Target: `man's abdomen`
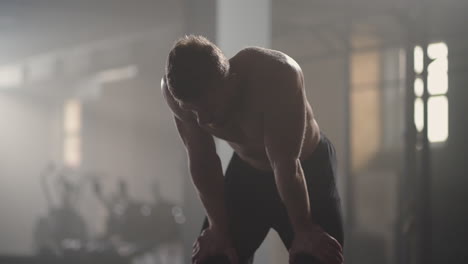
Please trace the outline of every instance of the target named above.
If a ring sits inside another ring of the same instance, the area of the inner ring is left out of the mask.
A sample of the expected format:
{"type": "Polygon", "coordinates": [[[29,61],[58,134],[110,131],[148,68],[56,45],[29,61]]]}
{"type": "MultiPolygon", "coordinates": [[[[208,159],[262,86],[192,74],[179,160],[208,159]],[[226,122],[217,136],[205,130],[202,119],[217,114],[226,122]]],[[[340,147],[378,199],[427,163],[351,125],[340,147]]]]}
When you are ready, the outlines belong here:
{"type": "MultiPolygon", "coordinates": [[[[266,153],[264,144],[258,144],[258,142],[246,142],[246,144],[237,144],[229,143],[230,145],[240,158],[246,162],[253,167],[260,170],[265,171],[271,171],[272,169],[268,157],[266,153]]],[[[300,158],[301,161],[306,160],[314,151],[320,140],[320,131],[317,123],[313,120],[308,122],[306,127],[305,136],[302,147],[300,158]]]]}

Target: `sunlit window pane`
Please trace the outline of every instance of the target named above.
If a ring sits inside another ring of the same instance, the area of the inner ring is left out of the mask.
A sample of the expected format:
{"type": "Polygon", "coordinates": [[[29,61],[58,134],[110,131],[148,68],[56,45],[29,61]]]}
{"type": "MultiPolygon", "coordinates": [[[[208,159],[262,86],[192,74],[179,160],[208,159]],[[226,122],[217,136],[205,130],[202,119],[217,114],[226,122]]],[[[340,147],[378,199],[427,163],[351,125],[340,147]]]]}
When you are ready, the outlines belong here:
{"type": "Polygon", "coordinates": [[[24,75],[23,68],[19,65],[12,65],[10,66],[4,66],[0,67],[0,88],[7,88],[16,87],[22,85],[24,81],[24,75]]]}
{"type": "Polygon", "coordinates": [[[424,84],[422,79],[420,78],[416,78],[414,84],[414,92],[417,97],[422,97],[422,96],[424,92],[424,84]]]}
{"type": "Polygon", "coordinates": [[[448,58],[446,57],[442,57],[444,58],[438,58],[431,62],[428,67],[428,73],[435,72],[447,72],[448,70],[448,58]]]}
{"type": "Polygon", "coordinates": [[[66,102],[64,110],[64,128],[66,133],[70,134],[77,133],[80,131],[81,127],[81,105],[79,101],[75,100],[70,100],[66,102]]]}
{"type": "Polygon", "coordinates": [[[116,82],[133,78],[138,74],[138,67],[135,65],[132,65],[124,67],[106,70],[101,72],[96,75],[96,81],[99,83],[105,83],[116,82]]]}
{"type": "Polygon", "coordinates": [[[424,104],[422,99],[417,97],[414,103],[414,122],[417,129],[420,133],[423,130],[424,126],[424,104]]]}
{"type": "Polygon", "coordinates": [[[448,56],[448,48],[446,44],[446,43],[441,42],[439,43],[433,43],[428,45],[428,50],[427,48],[428,56],[428,57],[432,59],[446,57],[448,56]]]}
{"type": "Polygon", "coordinates": [[[447,72],[429,72],[428,75],[428,91],[430,95],[438,95],[447,93],[448,89],[448,76],[447,72]]]}
{"type": "Polygon", "coordinates": [[[428,138],[430,142],[441,142],[445,141],[448,137],[448,100],[446,96],[437,96],[433,97],[430,97],[428,101],[428,138]]]}
{"type": "Polygon", "coordinates": [[[416,46],[414,49],[414,71],[419,74],[423,72],[424,66],[424,55],[423,50],[420,46],[416,46]]]}
{"type": "Polygon", "coordinates": [[[81,138],[78,136],[69,136],[65,138],[64,145],[64,161],[67,166],[75,168],[81,165],[81,138]]]}
{"type": "Polygon", "coordinates": [[[65,103],[64,110],[64,151],[63,155],[64,161],[66,165],[72,167],[76,167],[80,166],[81,162],[81,121],[82,123],[81,114],[81,104],[79,100],[70,100],[65,103]]]}

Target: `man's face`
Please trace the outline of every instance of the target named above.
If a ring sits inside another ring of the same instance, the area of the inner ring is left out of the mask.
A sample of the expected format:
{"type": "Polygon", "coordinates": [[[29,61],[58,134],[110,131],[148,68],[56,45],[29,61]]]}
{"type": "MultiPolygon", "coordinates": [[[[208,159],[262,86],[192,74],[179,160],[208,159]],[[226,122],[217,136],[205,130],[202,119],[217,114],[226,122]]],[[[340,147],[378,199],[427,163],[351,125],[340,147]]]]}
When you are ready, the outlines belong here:
{"type": "Polygon", "coordinates": [[[225,86],[221,80],[217,82],[210,82],[204,90],[203,94],[198,98],[194,100],[189,102],[181,101],[180,106],[185,110],[193,112],[195,115],[199,124],[201,125],[212,124],[219,124],[223,122],[223,116],[224,110],[228,101],[229,95],[225,86]]]}

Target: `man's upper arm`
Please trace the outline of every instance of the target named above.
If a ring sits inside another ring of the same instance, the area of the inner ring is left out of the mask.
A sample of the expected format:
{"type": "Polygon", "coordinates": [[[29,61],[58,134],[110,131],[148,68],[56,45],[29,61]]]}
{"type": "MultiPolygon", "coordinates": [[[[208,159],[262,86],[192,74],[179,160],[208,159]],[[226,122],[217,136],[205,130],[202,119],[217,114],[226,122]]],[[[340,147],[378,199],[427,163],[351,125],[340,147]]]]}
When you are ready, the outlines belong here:
{"type": "Polygon", "coordinates": [[[265,149],[271,165],[274,170],[279,166],[285,164],[293,165],[290,163],[295,161],[299,158],[302,147],[306,121],[306,102],[303,84],[302,74],[296,69],[290,70],[286,69],[283,73],[274,78],[271,83],[271,92],[265,98],[266,105],[264,113],[264,137],[265,149]]]}
{"type": "Polygon", "coordinates": [[[170,93],[164,78],[161,81],[161,91],[168,105],[174,114],[175,123],[180,136],[187,150],[189,157],[192,161],[197,158],[204,157],[208,157],[211,155],[216,154],[216,150],[213,138],[210,134],[205,131],[200,127],[191,113],[181,109],[177,102],[170,93]]]}

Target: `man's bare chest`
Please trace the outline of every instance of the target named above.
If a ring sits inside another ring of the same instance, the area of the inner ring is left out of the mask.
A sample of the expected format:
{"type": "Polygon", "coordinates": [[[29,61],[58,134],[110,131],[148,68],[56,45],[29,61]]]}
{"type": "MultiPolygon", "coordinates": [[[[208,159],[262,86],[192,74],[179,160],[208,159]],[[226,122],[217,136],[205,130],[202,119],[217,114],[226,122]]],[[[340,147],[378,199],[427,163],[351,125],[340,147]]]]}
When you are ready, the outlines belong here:
{"type": "Polygon", "coordinates": [[[214,136],[221,139],[228,141],[228,142],[236,145],[243,146],[257,145],[263,142],[262,115],[256,111],[242,111],[234,114],[226,123],[221,126],[211,125],[207,124],[202,126],[205,130],[214,136]]]}

